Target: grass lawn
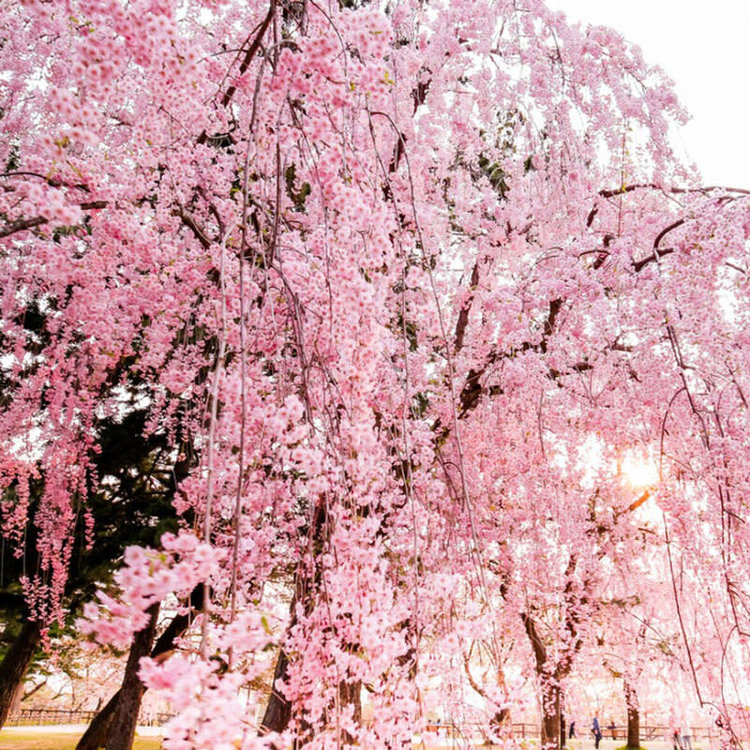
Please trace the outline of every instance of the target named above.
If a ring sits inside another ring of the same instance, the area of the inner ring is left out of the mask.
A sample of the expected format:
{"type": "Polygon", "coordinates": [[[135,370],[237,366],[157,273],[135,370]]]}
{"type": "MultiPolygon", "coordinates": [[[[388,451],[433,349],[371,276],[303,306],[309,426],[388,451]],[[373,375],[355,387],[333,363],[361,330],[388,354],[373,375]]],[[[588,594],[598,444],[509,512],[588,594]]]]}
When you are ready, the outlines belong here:
{"type": "MultiPolygon", "coordinates": [[[[21,728],[0,731],[0,750],[74,750],[81,733],[54,733],[26,732],[21,728]]],[[[162,742],[159,738],[136,738],[133,750],[159,750],[162,742]]]]}

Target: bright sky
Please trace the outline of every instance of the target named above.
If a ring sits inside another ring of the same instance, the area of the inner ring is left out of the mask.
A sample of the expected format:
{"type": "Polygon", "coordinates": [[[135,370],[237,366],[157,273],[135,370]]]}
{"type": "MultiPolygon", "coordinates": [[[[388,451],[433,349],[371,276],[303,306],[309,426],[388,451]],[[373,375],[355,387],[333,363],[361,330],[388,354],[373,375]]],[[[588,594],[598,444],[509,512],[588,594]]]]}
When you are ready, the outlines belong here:
{"type": "Polygon", "coordinates": [[[705,184],[750,188],[750,2],[746,0],[715,0],[703,6],[692,0],[547,0],[549,7],[565,12],[571,22],[583,22],[611,26],[642,48],[646,61],[660,66],[675,82],[678,96],[694,118],[683,130],[681,137],[685,153],[697,164],[703,175],[705,184]]]}

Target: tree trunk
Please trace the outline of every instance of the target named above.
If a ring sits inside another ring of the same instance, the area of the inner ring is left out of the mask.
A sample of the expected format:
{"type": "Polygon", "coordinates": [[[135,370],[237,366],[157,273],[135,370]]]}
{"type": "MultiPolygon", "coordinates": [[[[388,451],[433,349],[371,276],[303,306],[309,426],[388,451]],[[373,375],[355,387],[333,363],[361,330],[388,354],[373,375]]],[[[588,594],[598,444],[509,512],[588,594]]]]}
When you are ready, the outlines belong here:
{"type": "Polygon", "coordinates": [[[512,734],[512,726],[510,720],[510,711],[506,708],[502,708],[496,712],[490,720],[490,728],[493,734],[503,737],[503,736],[512,734]]]}
{"type": "MultiPolygon", "coordinates": [[[[339,685],[339,702],[342,710],[351,705],[354,705],[353,720],[357,725],[361,724],[362,714],[361,696],[362,684],[360,680],[352,682],[341,682],[339,685]]],[[[344,730],[341,737],[344,745],[355,745],[355,739],[352,735],[344,730]]]]}
{"type": "Polygon", "coordinates": [[[626,677],[623,682],[627,708],[627,746],[628,750],[638,750],[640,743],[639,708],[637,694],[631,684],[626,677]]]}
{"type": "Polygon", "coordinates": [[[526,632],[530,640],[535,659],[536,671],[541,683],[541,706],[542,714],[541,737],[541,747],[546,748],[559,748],[561,740],[560,732],[561,722],[561,692],[557,676],[550,673],[547,662],[547,651],[532,617],[523,612],[522,617],[526,632]]]}
{"type": "Polygon", "coordinates": [[[104,707],[100,709],[93,719],[76,746],[76,750],[97,750],[105,745],[111,722],[116,710],[122,691],[118,690],[107,703],[104,707]]]}
{"type": "Polygon", "coordinates": [[[139,662],[142,657],[150,655],[154,639],[160,604],[155,602],[147,611],[150,616],[147,626],[136,634],[130,651],[123,681],[120,691],[120,697],[110,725],[110,734],[106,742],[106,750],[131,750],[133,743],[142,697],[145,691],[145,687],[138,676],[139,662]]]}
{"type": "Polygon", "coordinates": [[[277,656],[270,696],[261,723],[260,734],[264,735],[270,732],[282,732],[287,726],[291,717],[291,703],[276,689],[277,681],[283,682],[287,676],[288,662],[287,654],[282,648],[277,656]]]}
{"type": "Polygon", "coordinates": [[[147,610],[150,616],[147,626],[136,634],[130,650],[121,687],[94,719],[76,746],[76,750],[97,750],[102,747],[108,750],[128,750],[132,748],[142,698],[146,689],[138,676],[139,662],[142,657],[151,655],[160,605],[156,603],[147,610]]]}
{"type": "Polygon", "coordinates": [[[561,748],[561,710],[560,689],[556,684],[550,681],[542,689],[542,730],[541,743],[542,747],[548,747],[561,748]]]}
{"type": "Polygon", "coordinates": [[[29,620],[24,623],[19,633],[8,650],[5,657],[0,665],[0,728],[5,724],[14,705],[15,700],[23,686],[25,676],[41,639],[41,626],[37,621],[29,620]]]}
{"type": "MultiPolygon", "coordinates": [[[[185,632],[190,624],[193,612],[202,608],[204,592],[203,584],[199,584],[193,591],[190,598],[190,609],[187,613],[176,615],[169,624],[157,641],[149,655],[151,658],[164,657],[173,649],[175,641],[185,632]]],[[[113,718],[118,710],[119,702],[123,699],[122,686],[112,697],[103,708],[99,710],[77,745],[75,750],[97,750],[105,745],[113,718]]],[[[123,683],[127,677],[127,672],[123,683]]]]}

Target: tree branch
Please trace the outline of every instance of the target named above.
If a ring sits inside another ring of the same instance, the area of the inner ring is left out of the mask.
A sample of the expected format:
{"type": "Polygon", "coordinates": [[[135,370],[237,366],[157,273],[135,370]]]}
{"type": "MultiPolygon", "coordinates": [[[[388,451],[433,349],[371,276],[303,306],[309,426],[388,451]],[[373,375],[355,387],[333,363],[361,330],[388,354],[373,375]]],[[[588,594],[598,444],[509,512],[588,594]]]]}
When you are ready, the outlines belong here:
{"type": "MultiPolygon", "coordinates": [[[[35,228],[49,222],[49,218],[41,215],[33,218],[17,220],[8,225],[0,230],[0,239],[22,231],[35,228]]],[[[85,202],[77,205],[83,210],[103,209],[107,207],[108,201],[99,201],[85,202]]]]}
{"type": "MultiPolygon", "coordinates": [[[[276,7],[276,0],[271,0],[267,15],[261,23],[258,29],[257,33],[244,57],[239,70],[239,77],[245,73],[261,45],[262,40],[274,15],[276,7]]],[[[236,86],[232,83],[223,96],[221,102],[221,107],[227,107],[230,103],[236,91],[236,86]]],[[[197,140],[197,144],[205,144],[208,138],[207,131],[204,129],[197,140]]]]}

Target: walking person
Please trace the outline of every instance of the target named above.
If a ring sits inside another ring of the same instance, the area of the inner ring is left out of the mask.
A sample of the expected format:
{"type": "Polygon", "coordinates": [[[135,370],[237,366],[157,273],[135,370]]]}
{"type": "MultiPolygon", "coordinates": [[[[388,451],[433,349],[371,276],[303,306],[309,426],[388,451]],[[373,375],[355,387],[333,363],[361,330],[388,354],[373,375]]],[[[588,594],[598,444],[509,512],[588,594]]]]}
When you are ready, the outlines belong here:
{"type": "Polygon", "coordinates": [[[683,712],[681,719],[681,740],[682,750],[692,750],[690,721],[687,712],[683,712]]]}
{"type": "Polygon", "coordinates": [[[684,750],[681,737],[681,732],[677,717],[673,709],[670,715],[670,722],[672,730],[672,734],[673,750],[684,750]]]}
{"type": "Polygon", "coordinates": [[[575,719],[574,719],[570,722],[569,727],[569,739],[571,739],[575,738],[575,719]]]}
{"type": "Polygon", "coordinates": [[[599,750],[599,746],[602,738],[602,734],[597,712],[594,717],[592,725],[592,732],[594,736],[595,742],[595,750],[599,750]]]}

